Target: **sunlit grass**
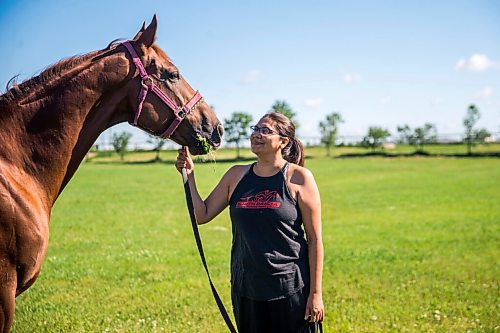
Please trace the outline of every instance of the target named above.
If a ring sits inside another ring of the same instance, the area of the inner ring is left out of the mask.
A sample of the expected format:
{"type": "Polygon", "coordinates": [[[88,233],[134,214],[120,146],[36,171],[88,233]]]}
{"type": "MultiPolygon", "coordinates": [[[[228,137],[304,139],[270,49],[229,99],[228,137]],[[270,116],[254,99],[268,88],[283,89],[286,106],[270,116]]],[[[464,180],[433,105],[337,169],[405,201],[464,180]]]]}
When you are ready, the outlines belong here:
{"type": "MultiPolygon", "coordinates": [[[[313,172],[320,188],[323,208],[323,235],[325,248],[324,297],[326,311],[325,332],[493,332],[500,323],[498,307],[500,271],[498,261],[500,214],[500,158],[431,158],[427,157],[393,158],[334,159],[322,157],[323,149],[305,162],[313,172]]],[[[40,277],[33,287],[17,299],[15,332],[226,332],[210,291],[195,245],[185,205],[181,177],[170,163],[145,164],[87,163],[82,166],[53,209],[49,248],[40,277]]],[[[219,218],[200,228],[212,276],[226,305],[230,311],[229,261],[232,231],[226,210],[219,218]]],[[[232,163],[218,162],[197,164],[196,173],[200,190],[205,197],[232,163]]],[[[216,156],[219,161],[234,152],[219,151],[216,156]]],[[[176,152],[162,153],[162,158],[174,160],[176,152]]]]}

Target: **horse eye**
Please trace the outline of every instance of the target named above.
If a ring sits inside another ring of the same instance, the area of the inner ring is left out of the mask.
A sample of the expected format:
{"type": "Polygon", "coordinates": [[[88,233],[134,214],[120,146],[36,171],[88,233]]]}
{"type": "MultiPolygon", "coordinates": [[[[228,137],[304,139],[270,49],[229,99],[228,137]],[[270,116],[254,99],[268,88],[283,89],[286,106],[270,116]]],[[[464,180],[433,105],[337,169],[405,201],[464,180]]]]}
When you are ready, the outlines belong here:
{"type": "Polygon", "coordinates": [[[159,77],[161,81],[165,81],[169,79],[170,77],[170,73],[167,73],[169,72],[163,70],[163,72],[162,70],[159,77]]]}
{"type": "Polygon", "coordinates": [[[164,81],[163,82],[168,80],[174,82],[179,80],[180,78],[180,73],[176,70],[173,71],[168,69],[161,69],[159,75],[157,76],[160,81],[164,81]]]}
{"type": "Polygon", "coordinates": [[[170,79],[174,81],[176,81],[180,79],[180,73],[176,71],[177,72],[170,73],[170,79]]]}

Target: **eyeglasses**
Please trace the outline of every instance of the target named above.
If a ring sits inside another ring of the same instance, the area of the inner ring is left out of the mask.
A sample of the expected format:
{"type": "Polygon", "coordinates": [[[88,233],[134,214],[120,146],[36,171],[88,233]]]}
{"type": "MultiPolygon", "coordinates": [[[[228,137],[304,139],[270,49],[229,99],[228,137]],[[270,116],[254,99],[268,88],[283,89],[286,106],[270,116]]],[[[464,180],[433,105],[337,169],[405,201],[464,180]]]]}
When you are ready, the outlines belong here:
{"type": "Polygon", "coordinates": [[[267,127],[250,126],[250,128],[253,132],[254,133],[259,133],[262,135],[267,136],[273,134],[281,135],[278,132],[267,127]]]}

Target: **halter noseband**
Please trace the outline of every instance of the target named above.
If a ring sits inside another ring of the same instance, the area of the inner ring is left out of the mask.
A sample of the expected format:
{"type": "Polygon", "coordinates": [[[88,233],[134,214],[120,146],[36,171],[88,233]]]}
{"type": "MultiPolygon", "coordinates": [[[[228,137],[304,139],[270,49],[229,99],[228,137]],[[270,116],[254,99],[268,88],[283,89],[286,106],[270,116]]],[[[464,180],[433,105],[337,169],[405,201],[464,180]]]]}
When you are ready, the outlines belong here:
{"type": "Polygon", "coordinates": [[[147,132],[151,132],[151,130],[139,126],[138,122],[142,109],[143,103],[149,90],[154,93],[173,111],[175,118],[167,129],[161,134],[154,134],[162,138],[169,138],[174,132],[183,120],[190,112],[194,110],[202,98],[201,94],[197,91],[193,97],[183,106],[177,106],[175,102],[164,93],[158,86],[154,84],[153,78],[148,75],[140,59],[135,50],[130,43],[130,41],[126,41],[122,43],[129,52],[136,67],[139,71],[142,81],[141,83],[142,87],[138,97],[138,107],[133,121],[131,125],[141,128],[147,132]]]}

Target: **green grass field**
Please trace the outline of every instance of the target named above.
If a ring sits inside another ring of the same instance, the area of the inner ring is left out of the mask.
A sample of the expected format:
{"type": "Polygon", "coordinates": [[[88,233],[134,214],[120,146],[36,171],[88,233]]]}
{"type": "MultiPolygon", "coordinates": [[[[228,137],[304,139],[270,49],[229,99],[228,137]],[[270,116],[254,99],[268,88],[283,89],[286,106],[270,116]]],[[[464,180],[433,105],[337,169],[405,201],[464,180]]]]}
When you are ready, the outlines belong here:
{"type": "MultiPolygon", "coordinates": [[[[334,159],[321,157],[323,151],[307,161],[319,184],[323,205],[323,235],[325,248],[324,297],[326,311],[325,332],[498,332],[500,327],[499,304],[500,158],[374,158],[334,159]]],[[[226,332],[210,291],[195,245],[185,205],[181,178],[171,164],[125,164],[92,162],[83,164],[53,209],[49,248],[40,277],[33,287],[17,299],[15,332],[226,332]]],[[[227,211],[200,230],[212,275],[226,306],[230,309],[229,258],[231,241],[230,222],[227,211]]],[[[200,191],[206,195],[232,163],[197,164],[196,171],[200,191]]]]}

